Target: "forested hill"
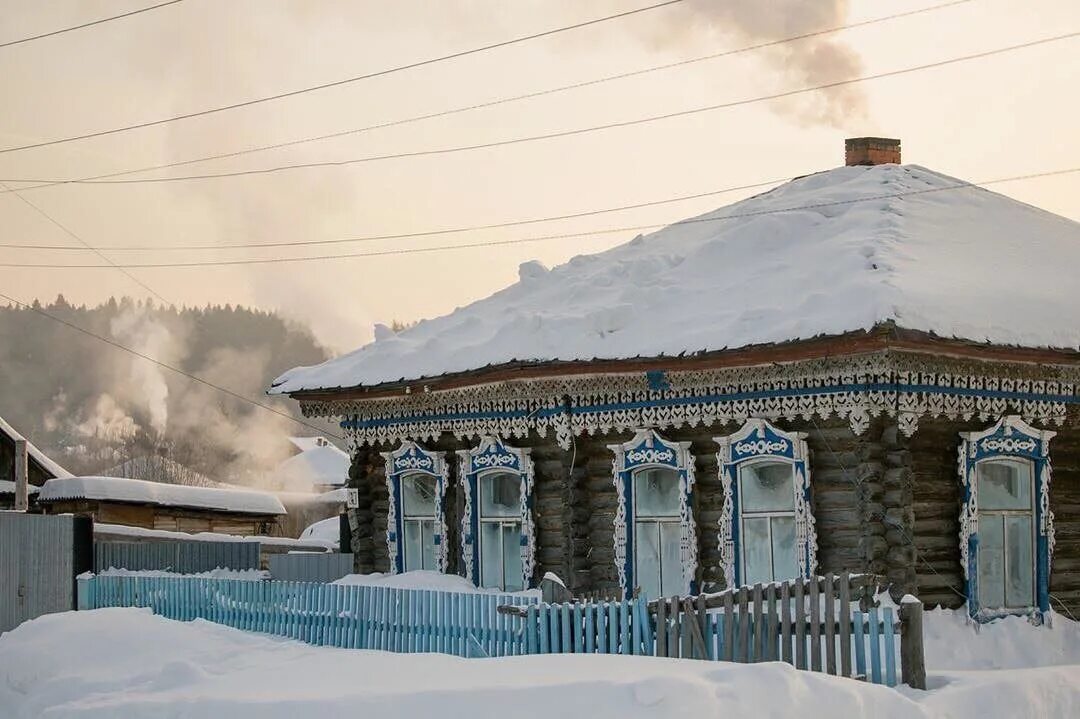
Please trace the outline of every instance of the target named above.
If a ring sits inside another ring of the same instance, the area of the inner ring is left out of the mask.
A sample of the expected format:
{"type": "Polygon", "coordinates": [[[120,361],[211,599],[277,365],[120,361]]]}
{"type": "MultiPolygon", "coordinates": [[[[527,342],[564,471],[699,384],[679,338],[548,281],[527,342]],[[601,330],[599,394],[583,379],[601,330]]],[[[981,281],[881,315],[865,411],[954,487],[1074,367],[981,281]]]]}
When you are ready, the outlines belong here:
{"type": "MultiPolygon", "coordinates": [[[[288,434],[312,434],[311,430],[217,391],[56,322],[31,309],[0,307],[0,414],[70,471],[80,474],[100,472],[133,457],[155,454],[173,459],[217,481],[257,482],[260,474],[288,454],[288,434]]],[[[35,308],[221,386],[298,416],[295,403],[264,397],[264,389],[273,378],[290,367],[320,362],[328,357],[307,329],[271,313],[242,307],[166,308],[125,298],[94,307],[72,306],[61,296],[53,303],[35,308]]]]}

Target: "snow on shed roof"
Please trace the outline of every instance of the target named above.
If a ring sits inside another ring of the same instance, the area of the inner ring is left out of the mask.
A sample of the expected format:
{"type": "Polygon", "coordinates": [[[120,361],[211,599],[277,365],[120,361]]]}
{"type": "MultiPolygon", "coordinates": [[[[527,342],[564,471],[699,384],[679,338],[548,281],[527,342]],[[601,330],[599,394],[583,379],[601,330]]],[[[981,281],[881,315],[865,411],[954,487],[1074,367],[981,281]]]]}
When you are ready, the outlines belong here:
{"type": "Polygon", "coordinates": [[[351,460],[349,454],[335,446],[330,444],[323,446],[315,446],[289,458],[280,463],[274,470],[274,477],[282,481],[286,487],[308,487],[314,485],[328,485],[339,486],[344,485],[348,478],[348,473],[351,460]]]}
{"type": "Polygon", "coordinates": [[[536,262],[522,264],[518,282],[494,295],[396,334],[388,333],[356,351],[319,365],[292,369],[274,381],[271,393],[344,388],[431,377],[515,361],[614,359],[674,355],[841,334],[892,321],[905,328],[996,344],[1077,349],[1080,344],[1080,326],[1074,311],[1080,288],[1080,224],[916,165],[845,166],[793,180],[770,191],[674,225],[598,254],[577,257],[549,271],[536,262]]]}
{"type": "MultiPolygon", "coordinates": [[[[70,472],[47,456],[31,443],[27,441],[27,453],[43,470],[54,477],[64,478],[73,476],[70,472]]],[[[14,429],[15,428],[0,416],[0,432],[15,440],[24,439],[24,437],[14,429]]]]}
{"type": "Polygon", "coordinates": [[[41,488],[38,497],[39,503],[73,499],[88,499],[151,504],[155,505],[203,509],[249,514],[270,515],[279,515],[287,513],[278,498],[271,494],[252,490],[235,490],[177,485],[123,478],[90,476],[48,480],[41,488]]]}

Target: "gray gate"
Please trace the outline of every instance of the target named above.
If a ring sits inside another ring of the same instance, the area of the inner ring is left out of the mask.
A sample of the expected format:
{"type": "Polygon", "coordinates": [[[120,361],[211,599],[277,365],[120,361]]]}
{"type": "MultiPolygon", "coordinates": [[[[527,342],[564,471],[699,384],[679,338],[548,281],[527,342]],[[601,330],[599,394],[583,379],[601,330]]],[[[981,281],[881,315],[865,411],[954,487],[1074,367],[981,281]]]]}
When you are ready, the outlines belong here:
{"type": "Polygon", "coordinates": [[[23,622],[48,613],[74,610],[76,597],[75,576],[92,568],[92,523],[89,517],[77,517],[70,515],[41,515],[5,511],[0,513],[0,632],[9,631],[23,622]]]}
{"type": "Polygon", "coordinates": [[[256,542],[217,542],[180,540],[160,542],[127,542],[95,541],[95,571],[99,573],[111,569],[144,570],[161,570],[184,574],[207,572],[219,568],[236,570],[259,569],[260,561],[260,545],[256,542]]]}

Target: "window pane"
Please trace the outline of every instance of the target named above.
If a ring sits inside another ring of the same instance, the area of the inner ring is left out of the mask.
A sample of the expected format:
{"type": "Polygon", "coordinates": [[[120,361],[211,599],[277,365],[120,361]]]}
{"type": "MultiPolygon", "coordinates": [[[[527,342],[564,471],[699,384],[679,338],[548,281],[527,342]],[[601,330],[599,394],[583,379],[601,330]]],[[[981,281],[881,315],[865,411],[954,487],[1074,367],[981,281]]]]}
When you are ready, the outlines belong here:
{"type": "Polygon", "coordinates": [[[414,521],[404,521],[404,571],[412,571],[418,569],[422,569],[422,557],[423,553],[422,544],[422,535],[420,522],[414,521]]]}
{"type": "Polygon", "coordinates": [[[771,581],[771,546],[769,534],[770,518],[745,518],[742,523],[743,534],[741,543],[744,563],[743,584],[749,584],[771,581]]]}
{"type": "Polygon", "coordinates": [[[679,522],[659,522],[660,550],[661,589],[664,596],[680,595],[685,594],[686,588],[683,582],[680,551],[681,537],[681,527],[679,522]]]}
{"type": "Polygon", "coordinates": [[[434,521],[425,521],[421,523],[422,527],[423,540],[422,549],[422,568],[426,570],[436,570],[434,538],[434,521]]]}
{"type": "Polygon", "coordinates": [[[771,462],[745,464],[739,469],[741,511],[747,512],[766,511],[794,510],[793,473],[793,465],[789,463],[771,462]]]}
{"type": "Polygon", "coordinates": [[[519,476],[515,473],[498,472],[480,475],[480,517],[519,517],[521,513],[521,489],[519,476]]]}
{"type": "Polygon", "coordinates": [[[770,579],[774,581],[781,581],[798,577],[799,575],[797,560],[795,520],[793,516],[772,517],[772,537],[773,573],[770,579]]]}
{"type": "Polygon", "coordinates": [[[520,524],[502,525],[503,569],[504,582],[503,587],[506,591],[522,591],[524,588],[523,567],[520,548],[521,536],[521,529],[520,524]]]}
{"type": "Polygon", "coordinates": [[[402,477],[402,510],[405,516],[435,516],[435,478],[430,476],[418,474],[413,474],[402,477]]]}
{"type": "Polygon", "coordinates": [[[978,509],[992,510],[1015,509],[1031,509],[1031,463],[1012,460],[995,460],[980,463],[977,467],[978,495],[978,509]]]}
{"type": "Polygon", "coordinates": [[[1032,525],[1031,516],[1007,516],[1005,520],[1007,546],[1006,550],[1007,578],[1005,590],[1005,598],[1007,606],[1014,607],[1034,606],[1033,576],[1034,570],[1032,525]]]}
{"type": "Polygon", "coordinates": [[[638,471],[633,475],[636,516],[679,516],[680,494],[680,475],[675,469],[648,469],[638,471]]]}
{"type": "Polygon", "coordinates": [[[978,521],[979,547],[978,556],[978,600],[983,607],[992,609],[1005,607],[1003,517],[999,515],[988,515],[980,514],[978,521]]]}
{"type": "Polygon", "coordinates": [[[635,522],[634,543],[635,575],[637,588],[640,588],[641,595],[649,599],[655,599],[661,596],[660,575],[660,559],[661,555],[657,522],[635,522]]]}
{"type": "Polygon", "coordinates": [[[499,523],[483,522],[480,525],[480,560],[481,566],[480,585],[485,588],[501,588],[502,578],[501,574],[503,563],[501,540],[501,528],[499,523]]]}

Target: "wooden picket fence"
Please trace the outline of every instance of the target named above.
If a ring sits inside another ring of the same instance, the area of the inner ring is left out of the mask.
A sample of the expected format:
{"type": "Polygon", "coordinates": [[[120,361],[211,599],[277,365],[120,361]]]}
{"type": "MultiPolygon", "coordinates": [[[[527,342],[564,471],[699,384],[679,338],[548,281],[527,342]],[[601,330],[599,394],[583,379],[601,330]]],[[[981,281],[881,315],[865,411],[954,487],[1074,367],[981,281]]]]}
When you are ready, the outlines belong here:
{"type": "Polygon", "coordinates": [[[531,653],[522,627],[514,618],[496,611],[499,606],[525,607],[538,601],[536,597],[513,595],[442,592],[372,586],[280,581],[253,581],[189,577],[117,576],[83,576],[78,579],[79,610],[109,607],[148,607],[161,616],[178,620],[204,619],[239,629],[288,637],[317,645],[402,652],[437,652],[466,657],[504,656],[531,653]]]}

